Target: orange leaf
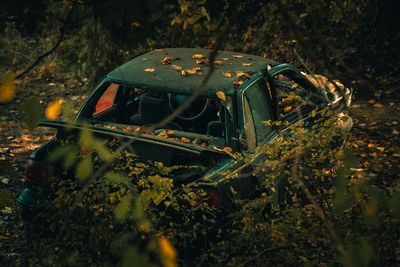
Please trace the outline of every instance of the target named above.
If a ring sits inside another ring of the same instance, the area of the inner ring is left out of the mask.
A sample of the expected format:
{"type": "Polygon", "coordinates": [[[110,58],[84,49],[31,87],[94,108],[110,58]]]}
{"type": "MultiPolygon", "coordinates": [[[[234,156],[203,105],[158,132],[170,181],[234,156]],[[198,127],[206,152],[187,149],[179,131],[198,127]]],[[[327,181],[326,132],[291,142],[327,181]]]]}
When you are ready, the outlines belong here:
{"type": "Polygon", "coordinates": [[[287,106],[283,108],[285,109],[283,110],[286,114],[287,113],[293,110],[293,107],[291,106],[287,106]]]}
{"type": "Polygon", "coordinates": [[[213,62],[215,63],[213,64],[219,65],[223,65],[223,62],[219,60],[217,60],[213,62]]]}
{"type": "Polygon", "coordinates": [[[11,100],[14,97],[15,93],[16,84],[15,86],[14,76],[10,73],[7,73],[4,78],[3,81],[0,82],[0,102],[7,102],[11,100]]]}
{"type": "Polygon", "coordinates": [[[231,78],[232,76],[233,75],[229,72],[225,72],[224,71],[223,76],[227,78],[231,78]]]}
{"type": "Polygon", "coordinates": [[[205,57],[201,54],[193,54],[192,58],[195,59],[201,59],[205,57]]]}
{"type": "Polygon", "coordinates": [[[233,153],[233,152],[232,148],[228,147],[224,147],[226,148],[223,148],[223,151],[230,156],[235,159],[236,159],[236,157],[233,153]]]}
{"type": "Polygon", "coordinates": [[[172,68],[177,71],[182,71],[182,67],[177,65],[171,65],[172,68]]]}
{"type": "Polygon", "coordinates": [[[241,55],[233,55],[234,58],[243,58],[243,56],[241,55]]]}
{"type": "Polygon", "coordinates": [[[223,91],[217,91],[216,94],[219,99],[223,101],[226,101],[226,97],[223,91]]]}
{"type": "Polygon", "coordinates": [[[242,63],[243,66],[251,66],[253,64],[249,63],[242,63]]]}
{"type": "Polygon", "coordinates": [[[171,63],[172,59],[172,57],[166,56],[168,57],[164,57],[161,61],[162,64],[166,65],[171,63]]]}
{"type": "Polygon", "coordinates": [[[58,116],[60,114],[62,105],[64,102],[65,101],[61,98],[54,100],[50,103],[48,105],[46,109],[45,114],[46,118],[50,120],[55,120],[58,116]]]}

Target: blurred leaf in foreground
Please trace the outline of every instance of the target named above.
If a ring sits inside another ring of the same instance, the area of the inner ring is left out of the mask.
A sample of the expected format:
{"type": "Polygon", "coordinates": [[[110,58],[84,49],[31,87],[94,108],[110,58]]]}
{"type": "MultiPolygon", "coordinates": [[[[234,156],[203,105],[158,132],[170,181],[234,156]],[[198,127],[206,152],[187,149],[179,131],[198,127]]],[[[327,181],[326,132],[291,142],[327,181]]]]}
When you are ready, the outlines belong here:
{"type": "Polygon", "coordinates": [[[12,73],[8,72],[0,82],[0,102],[7,102],[11,100],[14,96],[15,95],[15,91],[16,85],[15,86],[14,76],[12,73]]]}
{"type": "Polygon", "coordinates": [[[50,120],[55,120],[61,112],[62,104],[63,106],[64,100],[61,98],[57,98],[59,99],[54,100],[50,103],[48,105],[46,109],[45,114],[46,118],[50,120]]]}
{"type": "Polygon", "coordinates": [[[20,108],[23,114],[24,120],[30,130],[37,126],[41,116],[40,107],[40,103],[37,97],[32,96],[27,98],[26,98],[21,105],[20,108]]]}

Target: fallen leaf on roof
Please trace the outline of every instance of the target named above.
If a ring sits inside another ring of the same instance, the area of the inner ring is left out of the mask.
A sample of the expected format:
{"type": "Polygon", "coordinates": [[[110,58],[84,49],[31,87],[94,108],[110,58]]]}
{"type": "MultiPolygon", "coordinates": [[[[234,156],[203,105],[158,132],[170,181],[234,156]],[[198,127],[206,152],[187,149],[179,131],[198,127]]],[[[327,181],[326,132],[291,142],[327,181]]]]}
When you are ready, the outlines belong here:
{"type": "Polygon", "coordinates": [[[240,71],[235,71],[237,77],[240,78],[249,78],[251,77],[248,73],[240,71]]]}
{"type": "Polygon", "coordinates": [[[201,54],[193,54],[192,58],[195,59],[201,59],[205,57],[201,54]]]}
{"type": "Polygon", "coordinates": [[[162,64],[166,65],[171,63],[172,59],[172,57],[166,56],[168,57],[164,57],[161,61],[162,64]]]}
{"type": "Polygon", "coordinates": [[[243,66],[251,66],[253,64],[249,63],[242,63],[243,66]]]}
{"type": "Polygon", "coordinates": [[[222,60],[227,61],[230,59],[228,58],[221,58],[222,60]]]}
{"type": "Polygon", "coordinates": [[[190,69],[185,69],[181,71],[182,75],[185,76],[195,74],[202,69],[199,67],[195,67],[190,69]]]}
{"type": "Polygon", "coordinates": [[[216,95],[220,100],[225,101],[226,101],[226,97],[223,91],[218,91],[217,90],[216,95]]]}
{"type": "Polygon", "coordinates": [[[226,148],[223,148],[223,152],[224,152],[233,158],[236,159],[236,157],[233,153],[232,148],[228,147],[224,147],[226,148]]]}
{"type": "Polygon", "coordinates": [[[234,58],[243,58],[243,56],[241,55],[233,55],[234,58]]]}
{"type": "Polygon", "coordinates": [[[217,60],[213,62],[215,63],[213,64],[219,65],[223,65],[223,62],[221,60],[217,60]]]}
{"type": "Polygon", "coordinates": [[[177,71],[182,71],[183,68],[181,66],[177,65],[173,65],[175,64],[171,65],[172,68],[177,71]]]}
{"type": "Polygon", "coordinates": [[[285,109],[283,110],[286,114],[287,113],[293,110],[293,107],[291,106],[287,106],[283,108],[285,109]]]}
{"type": "Polygon", "coordinates": [[[233,84],[235,86],[239,86],[243,84],[243,81],[234,81],[233,84]]]}
{"type": "Polygon", "coordinates": [[[231,78],[232,76],[233,75],[229,72],[223,72],[223,76],[227,78],[231,78]]]}
{"type": "Polygon", "coordinates": [[[196,64],[202,64],[206,62],[206,60],[202,59],[196,59],[196,64]]]}
{"type": "Polygon", "coordinates": [[[145,68],[144,71],[147,72],[155,72],[155,69],[153,68],[145,68]]]}

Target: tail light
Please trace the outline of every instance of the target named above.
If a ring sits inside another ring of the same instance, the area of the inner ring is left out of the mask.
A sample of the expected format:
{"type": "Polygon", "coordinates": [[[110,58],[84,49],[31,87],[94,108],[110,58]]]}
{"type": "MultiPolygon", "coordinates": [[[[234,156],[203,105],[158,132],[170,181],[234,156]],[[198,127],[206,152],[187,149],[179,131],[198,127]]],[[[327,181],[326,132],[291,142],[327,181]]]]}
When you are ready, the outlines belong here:
{"type": "Polygon", "coordinates": [[[28,180],[37,183],[46,184],[49,180],[49,174],[48,167],[33,160],[29,160],[26,166],[25,175],[27,179],[28,180]]]}

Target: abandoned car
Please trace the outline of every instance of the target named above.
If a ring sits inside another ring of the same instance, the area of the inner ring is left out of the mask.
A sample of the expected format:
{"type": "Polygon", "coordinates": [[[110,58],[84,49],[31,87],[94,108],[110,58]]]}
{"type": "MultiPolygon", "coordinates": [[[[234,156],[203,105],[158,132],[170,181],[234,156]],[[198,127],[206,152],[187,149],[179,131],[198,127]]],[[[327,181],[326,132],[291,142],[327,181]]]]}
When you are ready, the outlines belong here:
{"type": "Polygon", "coordinates": [[[282,64],[263,57],[234,52],[218,51],[213,63],[213,70],[207,81],[203,85],[203,79],[211,68],[208,56],[212,50],[206,49],[178,48],[166,48],[147,52],[139,55],[109,73],[105,78],[93,91],[77,115],[74,126],[61,121],[42,121],[40,126],[57,128],[57,136],[32,153],[26,168],[26,187],[16,200],[25,209],[39,209],[48,195],[47,186],[50,180],[62,169],[47,161],[48,156],[68,135],[75,134],[88,123],[90,131],[97,137],[104,140],[114,138],[133,140],[131,148],[138,157],[148,161],[161,162],[166,166],[183,165],[202,165],[201,171],[195,175],[179,176],[179,183],[199,181],[209,190],[212,204],[220,206],[229,205],[231,187],[243,198],[251,198],[258,183],[257,176],[247,169],[247,175],[240,175],[232,179],[226,179],[219,173],[224,172],[234,173],[244,169],[245,161],[235,159],[238,154],[246,155],[255,151],[258,146],[272,142],[279,131],[283,131],[291,125],[311,118],[310,113],[314,110],[331,109],[337,113],[349,104],[350,90],[344,90],[342,95],[315,86],[306,76],[289,64],[282,64]],[[197,95],[182,112],[177,111],[193,94],[197,95]],[[286,121],[280,125],[266,125],[265,121],[286,121]],[[140,130],[146,127],[151,130],[151,134],[140,130]]]}

